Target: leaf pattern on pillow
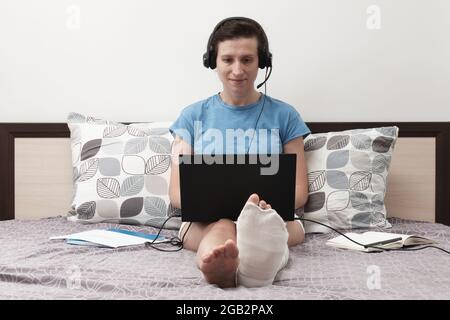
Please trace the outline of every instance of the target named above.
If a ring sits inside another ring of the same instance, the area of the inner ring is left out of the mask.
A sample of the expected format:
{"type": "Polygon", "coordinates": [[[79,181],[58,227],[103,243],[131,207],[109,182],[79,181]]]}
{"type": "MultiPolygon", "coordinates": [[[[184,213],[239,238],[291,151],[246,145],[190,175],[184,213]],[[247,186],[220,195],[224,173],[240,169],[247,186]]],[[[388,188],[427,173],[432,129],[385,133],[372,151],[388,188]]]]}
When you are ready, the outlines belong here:
{"type": "Polygon", "coordinates": [[[353,216],[351,221],[353,229],[354,228],[364,228],[377,226],[380,227],[384,227],[388,225],[389,225],[383,213],[379,212],[361,212],[363,213],[358,213],[353,216]]]}
{"type": "Polygon", "coordinates": [[[376,128],[376,130],[384,135],[388,136],[393,137],[397,135],[397,128],[395,127],[382,127],[380,128],[376,128]]]}
{"type": "Polygon", "coordinates": [[[386,170],[388,170],[388,166],[390,161],[390,157],[380,154],[376,156],[375,157],[372,163],[372,171],[376,173],[382,173],[386,170]]]}
{"type": "Polygon", "coordinates": [[[106,138],[112,138],[121,136],[127,131],[127,127],[124,125],[111,125],[113,126],[108,126],[104,129],[103,133],[103,137],[106,138]]]}
{"type": "Polygon", "coordinates": [[[140,175],[142,176],[134,176],[128,177],[124,180],[120,189],[120,196],[124,197],[125,196],[133,196],[138,194],[143,190],[144,184],[144,176],[140,175]]]}
{"type": "Polygon", "coordinates": [[[134,198],[130,198],[124,201],[121,206],[120,211],[120,217],[123,218],[128,218],[138,216],[141,212],[143,208],[143,198],[141,197],[136,197],[134,198]]]}
{"type": "Polygon", "coordinates": [[[70,123],[85,123],[86,121],[86,117],[83,115],[78,113],[72,112],[68,115],[67,122],[70,123]]]}
{"type": "Polygon", "coordinates": [[[80,182],[88,180],[92,178],[96,173],[98,168],[98,164],[99,164],[98,158],[92,158],[81,164],[80,169],[78,175],[78,182],[80,182]]]}
{"type": "Polygon", "coordinates": [[[309,192],[315,192],[319,190],[324,186],[326,177],[326,172],[325,170],[321,170],[319,171],[315,171],[308,173],[308,188],[309,192]]]}
{"type": "Polygon", "coordinates": [[[167,207],[165,202],[162,198],[156,197],[145,197],[144,204],[144,208],[147,215],[154,217],[166,217],[167,213],[167,207]]]}
{"type": "Polygon", "coordinates": [[[325,203],[325,192],[316,192],[318,193],[313,193],[309,195],[308,200],[304,207],[304,213],[317,211],[321,209],[322,209],[325,203]]]}
{"type": "Polygon", "coordinates": [[[383,136],[379,136],[373,141],[372,148],[374,152],[385,153],[389,151],[392,144],[394,140],[392,138],[388,138],[383,136]]]}
{"type": "Polygon", "coordinates": [[[372,162],[369,155],[365,152],[359,151],[350,151],[350,160],[353,166],[358,169],[364,171],[370,171],[372,167],[372,162]]]}
{"type": "Polygon", "coordinates": [[[374,173],[375,174],[372,174],[371,184],[371,188],[370,190],[374,193],[378,193],[384,195],[385,195],[386,189],[386,182],[382,175],[374,173]]]}
{"type": "Polygon", "coordinates": [[[149,146],[152,151],[156,153],[166,154],[170,154],[171,152],[171,145],[170,141],[166,138],[157,136],[150,136],[149,139],[149,146]]]}
{"type": "Polygon", "coordinates": [[[327,183],[331,188],[338,189],[348,189],[349,187],[349,181],[345,172],[336,170],[328,170],[330,171],[326,171],[326,179],[327,183]]]}
{"type": "Polygon", "coordinates": [[[157,155],[151,157],[147,160],[145,170],[145,174],[151,174],[155,175],[164,173],[165,172],[169,169],[171,161],[171,156],[169,155],[157,155]]]}
{"type": "Polygon", "coordinates": [[[350,202],[350,198],[349,191],[347,190],[338,190],[330,193],[327,198],[326,203],[326,207],[327,211],[338,211],[343,210],[347,208],[350,202]]]}
{"type": "Polygon", "coordinates": [[[369,187],[372,175],[372,173],[363,171],[358,171],[353,173],[352,173],[350,177],[350,190],[358,191],[362,191],[367,189],[369,187]]]}
{"type": "Polygon", "coordinates": [[[304,150],[306,152],[318,150],[324,146],[327,140],[327,138],[325,137],[319,137],[315,138],[312,138],[305,141],[304,150]]]}
{"type": "Polygon", "coordinates": [[[135,126],[134,126],[131,125],[127,127],[128,133],[133,136],[140,137],[146,137],[147,135],[146,131],[140,128],[138,128],[135,126]]]}
{"type": "Polygon", "coordinates": [[[119,189],[120,191],[120,182],[113,178],[100,178],[98,179],[97,180],[97,194],[102,198],[108,199],[117,198],[120,196],[119,189]]]}
{"type": "Polygon", "coordinates": [[[374,211],[383,211],[384,209],[384,195],[376,194],[371,198],[371,209],[374,211]]]}
{"type": "Polygon", "coordinates": [[[350,136],[348,135],[335,135],[337,136],[333,136],[328,140],[327,147],[328,150],[335,150],[342,149],[348,145],[350,138],[350,136]]]}
{"type": "Polygon", "coordinates": [[[81,152],[81,156],[80,160],[83,161],[90,158],[94,157],[98,152],[102,144],[102,139],[92,139],[94,140],[87,141],[83,146],[81,152]]]}
{"type": "Polygon", "coordinates": [[[145,150],[147,143],[147,138],[135,138],[128,140],[125,145],[124,152],[126,154],[137,154],[142,152],[145,150]]]}
{"type": "Polygon", "coordinates": [[[79,219],[87,220],[92,219],[95,213],[96,205],[95,201],[90,201],[88,202],[82,203],[76,210],[79,219]]]}
{"type": "Polygon", "coordinates": [[[169,133],[170,133],[169,128],[151,128],[148,133],[150,134],[148,135],[161,135],[159,136],[165,135],[169,133]]]}
{"type": "Polygon", "coordinates": [[[333,151],[328,155],[326,165],[326,169],[335,169],[344,167],[348,163],[349,159],[349,151],[347,150],[341,150],[337,151],[333,151]]]}
{"type": "Polygon", "coordinates": [[[370,210],[370,205],[368,197],[363,193],[359,192],[351,192],[350,195],[350,200],[353,208],[360,211],[365,211],[370,210]]]}
{"type": "Polygon", "coordinates": [[[365,150],[369,149],[372,143],[371,138],[368,136],[364,134],[359,134],[351,136],[351,142],[352,144],[356,149],[365,150]]]}

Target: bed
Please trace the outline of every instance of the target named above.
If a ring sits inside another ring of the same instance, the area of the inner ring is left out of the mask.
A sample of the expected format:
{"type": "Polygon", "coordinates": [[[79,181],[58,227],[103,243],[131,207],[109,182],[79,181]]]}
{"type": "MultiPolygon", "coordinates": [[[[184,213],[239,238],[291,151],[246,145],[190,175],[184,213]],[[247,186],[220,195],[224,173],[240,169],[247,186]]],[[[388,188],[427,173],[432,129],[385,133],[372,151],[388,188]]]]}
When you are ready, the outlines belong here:
{"type": "MultiPolygon", "coordinates": [[[[115,227],[119,225],[102,223],[86,225],[70,222],[65,217],[71,194],[71,171],[68,159],[70,152],[68,140],[69,132],[65,124],[49,123],[32,124],[2,123],[0,127],[1,180],[0,209],[0,299],[171,299],[175,300],[246,299],[296,300],[305,299],[450,299],[450,256],[436,249],[407,252],[364,253],[327,247],[324,242],[336,234],[307,234],[304,244],[291,248],[289,264],[277,276],[273,285],[262,288],[242,288],[222,289],[206,283],[194,263],[195,253],[185,250],[168,253],[141,246],[113,249],[104,249],[80,246],[72,246],[60,241],[50,241],[49,237],[91,229],[115,227]]],[[[450,176],[449,164],[450,123],[307,123],[313,132],[380,126],[395,125],[401,129],[390,171],[386,203],[389,220],[393,227],[390,231],[398,233],[412,233],[437,240],[441,248],[450,249],[450,213],[448,201],[450,176]]],[[[157,230],[144,226],[120,225],[130,230],[152,232],[157,230]]],[[[176,235],[177,230],[163,230],[166,236],[176,235]]]]}

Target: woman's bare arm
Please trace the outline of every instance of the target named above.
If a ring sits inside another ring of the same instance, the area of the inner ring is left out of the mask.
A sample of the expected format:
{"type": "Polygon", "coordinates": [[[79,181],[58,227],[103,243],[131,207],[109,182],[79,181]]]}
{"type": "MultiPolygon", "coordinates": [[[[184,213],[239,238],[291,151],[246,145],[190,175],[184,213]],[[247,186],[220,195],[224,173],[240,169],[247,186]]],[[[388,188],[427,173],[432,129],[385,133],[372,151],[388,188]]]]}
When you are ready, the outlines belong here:
{"type": "Polygon", "coordinates": [[[296,167],[296,180],[295,203],[295,209],[300,208],[304,206],[307,201],[308,197],[308,191],[307,172],[306,161],[304,153],[304,145],[302,137],[298,137],[290,141],[283,146],[283,153],[293,153],[297,154],[296,167]]]}
{"type": "Polygon", "coordinates": [[[179,166],[178,168],[179,160],[179,154],[193,154],[193,148],[179,136],[176,135],[173,142],[172,147],[171,172],[169,186],[169,196],[170,202],[172,206],[177,208],[181,208],[180,190],[179,175],[179,166]]]}

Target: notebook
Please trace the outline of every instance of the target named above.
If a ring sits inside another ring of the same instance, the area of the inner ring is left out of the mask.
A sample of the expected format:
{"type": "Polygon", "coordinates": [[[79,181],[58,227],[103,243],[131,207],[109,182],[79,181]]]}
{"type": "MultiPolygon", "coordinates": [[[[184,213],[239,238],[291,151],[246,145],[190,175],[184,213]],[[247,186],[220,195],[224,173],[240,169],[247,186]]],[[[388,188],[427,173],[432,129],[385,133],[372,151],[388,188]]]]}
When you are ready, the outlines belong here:
{"type": "Polygon", "coordinates": [[[111,228],[106,230],[100,229],[95,229],[67,235],[50,237],[50,240],[61,240],[65,239],[68,244],[112,248],[116,248],[143,244],[147,242],[154,243],[162,242],[166,239],[162,236],[159,236],[156,240],[156,234],[150,234],[120,229],[111,228]]]}
{"type": "Polygon", "coordinates": [[[341,235],[327,241],[327,245],[344,249],[354,250],[368,252],[381,251],[384,249],[396,249],[404,247],[429,244],[437,244],[436,241],[415,235],[409,235],[381,232],[369,231],[362,233],[345,233],[345,235],[355,241],[367,246],[368,245],[375,246],[382,249],[371,247],[366,248],[351,241],[341,235]]]}
{"type": "Polygon", "coordinates": [[[236,221],[243,207],[251,194],[256,193],[271,206],[286,221],[294,220],[295,201],[296,154],[258,155],[198,155],[180,155],[180,162],[179,166],[180,178],[181,211],[182,221],[201,222],[212,222],[224,218],[236,221]]]}

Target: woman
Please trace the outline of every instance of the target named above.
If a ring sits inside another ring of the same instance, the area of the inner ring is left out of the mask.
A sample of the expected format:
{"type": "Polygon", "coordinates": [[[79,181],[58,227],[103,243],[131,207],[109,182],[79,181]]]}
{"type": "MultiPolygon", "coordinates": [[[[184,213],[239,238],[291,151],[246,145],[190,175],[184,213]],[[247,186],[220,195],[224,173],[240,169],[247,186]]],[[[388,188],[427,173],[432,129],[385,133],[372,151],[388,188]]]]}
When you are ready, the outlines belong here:
{"type": "MultiPolygon", "coordinates": [[[[211,154],[262,153],[297,153],[296,197],[295,202],[296,208],[303,207],[307,200],[307,179],[303,140],[310,132],[298,113],[292,106],[257,91],[254,84],[258,73],[258,68],[272,68],[272,56],[269,51],[267,38],[261,26],[255,21],[248,18],[235,17],[223,20],[215,28],[208,42],[207,51],[203,58],[204,64],[207,68],[216,69],[224,88],[221,92],[185,108],[171,127],[175,139],[172,152],[173,160],[169,190],[171,205],[180,208],[179,172],[177,162],[179,154],[211,154]],[[227,139],[230,130],[238,130],[245,139],[227,139]],[[223,141],[214,138],[214,143],[203,143],[210,140],[212,130],[217,138],[217,132],[222,133],[223,141]],[[262,139],[262,130],[266,130],[270,140],[262,139]]],[[[268,285],[272,283],[278,271],[286,264],[289,254],[288,246],[296,245],[304,241],[304,230],[300,221],[284,222],[271,206],[256,194],[252,194],[244,205],[237,223],[225,218],[213,223],[183,223],[180,229],[180,236],[183,240],[185,249],[197,251],[196,261],[207,282],[223,288],[235,286],[239,284],[249,287],[268,285]],[[264,236],[261,242],[260,235],[264,236]]]]}

